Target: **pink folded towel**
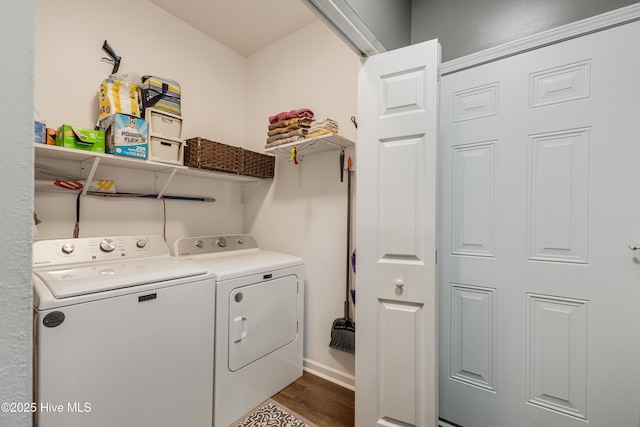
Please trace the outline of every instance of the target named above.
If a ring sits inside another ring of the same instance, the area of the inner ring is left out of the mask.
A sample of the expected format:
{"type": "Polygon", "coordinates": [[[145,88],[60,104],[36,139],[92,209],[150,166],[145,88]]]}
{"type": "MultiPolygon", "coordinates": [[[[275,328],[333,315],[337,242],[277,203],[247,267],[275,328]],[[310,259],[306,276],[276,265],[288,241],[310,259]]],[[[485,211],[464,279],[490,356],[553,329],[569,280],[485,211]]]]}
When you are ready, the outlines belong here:
{"type": "Polygon", "coordinates": [[[301,117],[305,117],[312,118],[314,117],[314,113],[310,110],[306,108],[300,108],[302,109],[293,110],[286,112],[282,112],[275,115],[269,117],[269,122],[272,124],[282,120],[284,120],[301,117]]]}

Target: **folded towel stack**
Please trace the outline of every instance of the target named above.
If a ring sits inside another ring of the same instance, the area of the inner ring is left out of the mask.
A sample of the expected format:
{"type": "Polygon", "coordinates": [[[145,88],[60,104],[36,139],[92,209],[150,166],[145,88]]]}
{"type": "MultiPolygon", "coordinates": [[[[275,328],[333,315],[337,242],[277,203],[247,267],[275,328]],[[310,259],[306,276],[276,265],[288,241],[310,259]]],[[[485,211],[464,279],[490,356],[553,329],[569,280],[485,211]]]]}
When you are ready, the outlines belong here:
{"type": "Polygon", "coordinates": [[[338,123],[334,120],[330,118],[326,118],[322,120],[316,120],[312,121],[311,125],[306,135],[306,138],[310,138],[330,133],[339,133],[339,128],[338,123]]]}
{"type": "Polygon", "coordinates": [[[302,107],[301,109],[282,112],[269,117],[269,123],[265,148],[268,148],[291,142],[299,141],[304,139],[313,121],[314,113],[310,110],[302,107]]]}

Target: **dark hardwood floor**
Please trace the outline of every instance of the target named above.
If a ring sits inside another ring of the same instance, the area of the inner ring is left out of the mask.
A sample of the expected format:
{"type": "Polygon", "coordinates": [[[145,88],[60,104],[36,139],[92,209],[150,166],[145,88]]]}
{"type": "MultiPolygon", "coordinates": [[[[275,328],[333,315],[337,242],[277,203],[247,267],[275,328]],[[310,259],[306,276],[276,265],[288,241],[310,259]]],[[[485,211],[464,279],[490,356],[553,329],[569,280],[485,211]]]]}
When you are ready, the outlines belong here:
{"type": "Polygon", "coordinates": [[[354,426],[355,411],[354,392],[314,375],[304,372],[303,376],[274,396],[273,399],[321,427],[350,427],[354,426]]]}

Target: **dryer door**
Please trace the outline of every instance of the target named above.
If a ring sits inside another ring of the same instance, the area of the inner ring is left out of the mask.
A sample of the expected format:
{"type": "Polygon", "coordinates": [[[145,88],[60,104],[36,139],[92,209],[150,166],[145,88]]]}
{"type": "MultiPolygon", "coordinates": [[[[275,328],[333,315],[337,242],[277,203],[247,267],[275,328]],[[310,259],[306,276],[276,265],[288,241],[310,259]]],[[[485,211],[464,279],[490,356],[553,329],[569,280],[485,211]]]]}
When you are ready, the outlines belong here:
{"type": "Polygon", "coordinates": [[[298,289],[297,276],[292,275],[233,289],[229,295],[229,342],[228,367],[230,371],[234,372],[284,346],[295,340],[298,332],[298,289]]]}

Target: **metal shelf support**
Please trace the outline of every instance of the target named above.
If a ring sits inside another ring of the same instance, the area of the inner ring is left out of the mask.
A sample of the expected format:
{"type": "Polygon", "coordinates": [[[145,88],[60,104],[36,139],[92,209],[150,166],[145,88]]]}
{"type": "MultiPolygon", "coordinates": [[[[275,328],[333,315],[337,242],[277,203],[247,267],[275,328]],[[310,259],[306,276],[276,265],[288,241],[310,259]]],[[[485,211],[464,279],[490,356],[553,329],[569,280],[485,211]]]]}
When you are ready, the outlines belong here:
{"type": "Polygon", "coordinates": [[[94,177],[98,166],[100,162],[100,157],[94,157],[93,160],[92,165],[86,179],[86,184],[82,190],[81,194],[82,196],[86,196],[87,192],[94,177]]]}
{"type": "Polygon", "coordinates": [[[247,185],[249,185],[244,183],[242,184],[241,185],[241,204],[245,204],[254,193],[257,189],[262,183],[264,181],[255,181],[257,182],[253,183],[252,188],[247,192],[247,185]]]}

